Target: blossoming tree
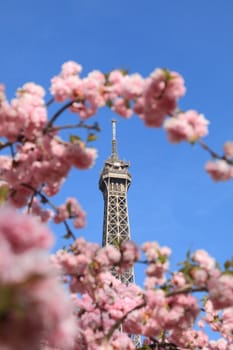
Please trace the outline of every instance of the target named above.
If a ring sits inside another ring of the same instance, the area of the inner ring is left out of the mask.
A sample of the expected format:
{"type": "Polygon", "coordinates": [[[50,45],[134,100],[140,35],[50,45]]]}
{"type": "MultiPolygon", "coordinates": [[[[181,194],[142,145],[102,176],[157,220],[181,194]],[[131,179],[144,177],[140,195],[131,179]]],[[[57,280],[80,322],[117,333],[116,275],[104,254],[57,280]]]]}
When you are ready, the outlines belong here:
{"type": "Polygon", "coordinates": [[[87,120],[97,113],[100,108],[106,106],[126,119],[133,114],[137,114],[148,127],[163,127],[170,142],[175,143],[183,142],[199,143],[201,147],[209,152],[212,158],[205,166],[206,170],[215,181],[230,180],[233,176],[233,142],[225,142],[222,154],[218,154],[207,146],[202,139],[208,132],[208,119],[194,110],[180,111],[177,103],[185,93],[184,79],[178,73],[163,69],[156,69],[148,78],[118,70],[105,74],[99,71],[93,71],[83,78],[79,75],[83,67],[74,62],[67,62],[62,67],[61,73],[51,80],[51,100],[46,103],[44,99],[45,90],[32,82],[17,90],[16,97],[8,102],[2,85],[0,91],[0,148],[2,152],[0,159],[0,198],[2,206],[0,212],[0,348],[6,350],[16,349],[23,350],[55,349],[94,350],[133,350],[135,346],[129,334],[142,336],[141,349],[182,349],[233,350],[233,261],[228,260],[221,269],[215,260],[202,249],[188,255],[178,271],[169,272],[170,249],[155,242],[145,242],[141,248],[144,258],[140,258],[140,249],[131,241],[123,242],[118,249],[112,246],[100,247],[75,236],[74,230],[85,226],[85,213],[75,198],[68,198],[61,206],[56,206],[51,198],[59,192],[72,167],[85,170],[93,166],[97,150],[88,146],[88,141],[94,140],[99,128],[98,124],[89,124],[87,120]],[[144,287],[133,284],[125,285],[110,273],[113,265],[119,274],[132,267],[136,261],[146,264],[144,287]],[[67,238],[72,241],[67,249],[60,250],[54,256],[49,256],[48,250],[51,246],[53,239],[47,224],[49,220],[65,226],[67,238]],[[62,129],[85,128],[90,132],[86,142],[73,135],[66,141],[62,136],[62,129]],[[57,122],[66,109],[78,116],[77,124],[60,126],[57,122]],[[219,334],[219,339],[211,340],[206,331],[206,327],[219,334]],[[50,105],[57,105],[57,111],[49,116],[50,105]]]}

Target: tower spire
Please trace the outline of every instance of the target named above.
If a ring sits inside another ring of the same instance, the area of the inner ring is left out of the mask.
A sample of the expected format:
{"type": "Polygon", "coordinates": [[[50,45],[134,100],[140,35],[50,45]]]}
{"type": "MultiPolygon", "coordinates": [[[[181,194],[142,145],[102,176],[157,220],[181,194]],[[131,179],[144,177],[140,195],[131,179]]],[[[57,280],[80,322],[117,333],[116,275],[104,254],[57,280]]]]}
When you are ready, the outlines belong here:
{"type": "Polygon", "coordinates": [[[114,118],[112,121],[112,153],[111,157],[113,160],[117,160],[118,158],[117,147],[116,130],[116,124],[117,122],[114,118]]]}

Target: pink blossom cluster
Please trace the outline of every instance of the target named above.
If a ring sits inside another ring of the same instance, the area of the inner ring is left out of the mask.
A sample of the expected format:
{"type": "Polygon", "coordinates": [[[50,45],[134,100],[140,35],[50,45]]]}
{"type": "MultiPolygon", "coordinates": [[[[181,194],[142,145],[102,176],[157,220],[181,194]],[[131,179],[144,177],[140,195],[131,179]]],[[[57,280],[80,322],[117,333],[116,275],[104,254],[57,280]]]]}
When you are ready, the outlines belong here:
{"type": "Polygon", "coordinates": [[[64,289],[59,281],[57,272],[52,267],[49,261],[49,257],[46,251],[51,245],[53,238],[48,228],[29,215],[19,215],[12,207],[0,208],[0,345],[1,349],[12,349],[27,350],[39,348],[42,341],[46,341],[53,346],[59,346],[59,349],[71,349],[75,332],[75,321],[72,315],[72,306],[64,289]]]}
{"type": "Polygon", "coordinates": [[[182,288],[191,281],[193,285],[201,289],[209,291],[209,298],[215,310],[223,309],[225,308],[232,307],[233,303],[233,274],[229,271],[221,271],[214,258],[209,255],[205,250],[197,250],[193,255],[190,262],[186,263],[185,268],[180,271],[179,276],[173,276],[173,281],[176,280],[177,286],[182,288]]]}
{"type": "Polygon", "coordinates": [[[33,83],[27,83],[21,88],[17,91],[17,97],[11,101],[11,103],[8,102],[3,93],[3,89],[1,89],[0,112],[0,137],[6,137],[10,142],[14,142],[20,139],[20,137],[25,137],[29,140],[33,140],[41,131],[45,126],[48,120],[47,115],[47,109],[44,102],[43,98],[45,94],[45,90],[40,86],[33,83]]]}
{"type": "MultiPolygon", "coordinates": [[[[133,284],[127,286],[112,275],[111,270],[114,265],[125,265],[126,260],[128,265],[130,260],[133,265],[135,257],[135,249],[132,249],[132,244],[125,245],[121,252],[116,248],[112,246],[108,246],[101,248],[96,243],[89,243],[80,237],[71,247],[71,252],[61,251],[56,254],[53,258],[54,264],[59,265],[68,277],[69,287],[72,293],[74,293],[73,297],[77,310],[77,315],[78,329],[76,337],[76,350],[87,349],[98,349],[103,346],[104,340],[108,333],[115,324],[120,319],[129,311],[142,301],[140,288],[133,284]],[[127,250],[127,259],[125,257],[127,250]]],[[[127,334],[123,334],[115,327],[110,343],[114,349],[134,349],[133,343],[127,334]]]]}
{"type": "MultiPolygon", "coordinates": [[[[73,139],[68,142],[62,139],[59,126],[55,125],[60,114],[68,108],[74,113],[78,113],[81,119],[85,119],[97,113],[98,109],[106,105],[121,116],[126,117],[136,114],[149,126],[157,127],[164,126],[170,141],[176,143],[182,141],[194,142],[208,133],[208,122],[203,116],[192,110],[182,113],[177,111],[177,102],[185,93],[184,79],[177,73],[163,69],[156,69],[149,77],[145,78],[138,74],[129,74],[121,70],[114,70],[107,75],[97,70],[90,72],[84,79],[80,75],[82,69],[81,65],[71,60],[63,64],[60,74],[52,79],[50,90],[56,102],[61,103],[69,99],[69,103],[56,112],[49,121],[47,114],[47,109],[44,99],[45,92],[43,88],[33,83],[28,83],[18,90],[16,97],[9,103],[6,98],[3,85],[1,86],[0,103],[0,135],[8,140],[2,147],[9,146],[11,149],[11,156],[5,155],[0,157],[0,178],[8,184],[10,201],[17,207],[22,207],[32,202],[32,197],[40,190],[47,196],[53,196],[57,194],[72,168],[87,169],[93,165],[97,154],[96,149],[88,147],[78,139],[73,139]]],[[[223,159],[213,163],[207,164],[206,169],[215,180],[224,180],[232,177],[232,166],[223,159]]],[[[225,157],[228,161],[232,155],[232,142],[227,142],[224,147],[225,157]]]]}
{"type": "Polygon", "coordinates": [[[96,275],[110,270],[114,266],[119,266],[118,272],[121,273],[133,266],[134,262],[137,260],[139,253],[137,246],[132,241],[126,241],[122,243],[120,249],[110,245],[100,248],[98,244],[88,242],[79,237],[71,247],[71,252],[63,251],[64,250],[59,251],[53,259],[55,263],[60,265],[63,269],[65,273],[71,275],[70,286],[72,292],[82,293],[84,290],[91,291],[93,287],[92,283],[95,282],[96,275]]]}
{"type": "Polygon", "coordinates": [[[225,181],[233,178],[233,166],[222,159],[218,159],[218,160],[206,162],[205,169],[209,174],[214,181],[225,181]]]}
{"type": "Polygon", "coordinates": [[[209,174],[214,181],[225,181],[233,178],[233,143],[232,141],[228,141],[224,143],[223,148],[223,155],[221,158],[217,158],[214,160],[207,162],[205,169],[209,174]]]}
{"type": "Polygon", "coordinates": [[[14,157],[4,156],[0,156],[0,170],[1,178],[9,185],[9,197],[12,203],[18,207],[22,207],[26,205],[30,196],[34,194],[38,189],[42,187],[44,192],[47,196],[52,196],[58,193],[69,172],[73,166],[82,169],[90,168],[93,164],[96,157],[96,150],[91,148],[85,147],[84,144],[78,141],[74,143],[68,143],[53,135],[42,135],[33,142],[28,141],[17,145],[17,152],[14,157]]]}
{"type": "Polygon", "coordinates": [[[156,69],[147,79],[138,74],[134,74],[130,75],[121,70],[114,70],[108,74],[104,74],[99,71],[93,71],[86,77],[82,79],[79,75],[81,71],[80,66],[76,63],[71,61],[64,64],[60,75],[53,78],[51,82],[51,93],[57,102],[62,102],[68,99],[74,101],[70,110],[79,114],[81,118],[85,119],[96,114],[98,108],[108,105],[113,111],[122,116],[128,118],[134,113],[139,115],[148,126],[161,127],[166,116],[174,113],[177,107],[178,99],[185,94],[184,79],[176,72],[171,72],[164,69],[156,69]]]}
{"type": "Polygon", "coordinates": [[[63,102],[68,99],[74,101],[71,108],[71,111],[79,114],[82,119],[85,119],[92,116],[97,112],[98,108],[104,106],[105,104],[103,93],[105,81],[105,77],[103,73],[96,71],[91,72],[86,78],[82,79],[79,74],[81,71],[81,66],[73,61],[70,61],[63,64],[61,73],[59,76],[55,76],[51,81],[51,86],[50,90],[56,101],[63,102]]]}
{"type": "Polygon", "coordinates": [[[220,312],[215,310],[211,301],[207,300],[204,304],[205,313],[200,322],[199,321],[199,326],[204,329],[205,324],[209,325],[212,330],[221,334],[222,338],[216,341],[210,340],[204,349],[210,350],[215,349],[231,350],[233,347],[232,331],[233,329],[233,311],[232,307],[229,307],[220,312]]]}
{"type": "Polygon", "coordinates": [[[54,222],[57,224],[62,222],[67,219],[72,218],[73,220],[73,224],[75,228],[81,228],[85,226],[86,222],[86,214],[83,210],[80,205],[75,198],[67,198],[66,202],[62,205],[57,208],[57,212],[55,216],[54,217],[54,222]]]}
{"type": "Polygon", "coordinates": [[[217,277],[211,277],[208,282],[209,296],[209,297],[212,302],[213,306],[216,310],[225,308],[230,307],[233,305],[233,275],[231,274],[221,274],[221,275],[216,278],[217,277]]]}
{"type": "MultiPolygon", "coordinates": [[[[199,300],[192,295],[192,291],[197,285],[203,291],[209,292],[210,304],[215,305],[215,299],[222,303],[219,307],[226,308],[223,315],[225,319],[223,329],[218,328],[214,330],[220,332],[224,339],[224,344],[230,344],[229,336],[232,325],[230,311],[233,306],[231,275],[228,280],[216,267],[215,260],[204,251],[200,250],[194,253],[192,259],[192,265],[185,273],[180,271],[173,274],[171,279],[167,279],[168,267],[168,259],[171,252],[168,247],[161,247],[155,242],[147,242],[141,247],[148,260],[147,275],[146,279],[154,277],[144,290],[134,284],[124,285],[121,280],[111,274],[112,266],[121,270],[122,264],[127,270],[139,257],[139,252],[132,242],[124,242],[120,250],[112,246],[108,246],[101,248],[95,243],[88,243],[81,237],[72,246],[70,251],[59,251],[52,261],[61,268],[64,272],[77,309],[78,329],[76,336],[76,350],[89,349],[134,349],[131,339],[124,337],[128,334],[145,336],[145,343],[149,344],[152,338],[159,337],[162,331],[166,333],[166,341],[177,345],[182,349],[192,349],[196,347],[211,349],[212,344],[203,330],[194,330],[193,327],[200,313],[199,300]],[[196,270],[206,271],[205,279],[193,274],[194,266],[196,270]],[[122,325],[123,334],[119,332],[119,325],[122,325]],[[215,282],[213,293],[211,284],[215,282]]],[[[209,317],[201,322],[213,324],[209,317]]]]}
{"type": "MultiPolygon", "coordinates": [[[[41,341],[43,332],[46,336],[44,349],[69,349],[82,350],[86,349],[95,350],[107,348],[115,350],[134,350],[134,344],[128,334],[144,336],[148,344],[162,332],[166,332],[166,341],[175,344],[182,349],[201,347],[211,350],[214,342],[209,341],[203,330],[192,330],[200,311],[199,301],[191,294],[196,285],[209,292],[209,300],[206,304],[206,315],[201,324],[207,323],[224,337],[224,349],[230,349],[233,320],[232,319],[233,296],[232,274],[222,274],[216,266],[215,260],[202,250],[196,251],[192,257],[192,263],[186,272],[178,272],[173,274],[170,280],[165,277],[168,271],[168,259],[171,253],[169,247],[161,247],[155,242],[146,242],[142,249],[148,260],[147,278],[156,277],[145,290],[133,284],[125,285],[120,279],[113,276],[111,270],[114,265],[120,273],[131,267],[139,258],[139,250],[133,242],[123,242],[119,250],[111,245],[100,248],[98,244],[86,242],[83,238],[78,238],[68,251],[62,250],[52,257],[53,264],[62,271],[69,286],[75,308],[76,322],[72,321],[71,309],[61,288],[44,252],[51,243],[52,238],[48,230],[28,215],[18,215],[10,208],[1,211],[0,220],[0,248],[6,253],[1,263],[0,293],[3,298],[9,294],[11,299],[4,304],[4,312],[19,305],[24,311],[24,318],[13,313],[10,319],[18,330],[15,334],[15,338],[9,338],[7,324],[4,318],[0,333],[4,343],[15,344],[16,340],[18,348],[26,349],[35,341],[41,341]],[[21,339],[24,326],[32,330],[28,339],[21,339]],[[217,308],[225,309],[217,323],[217,308]],[[192,271],[198,270],[206,272],[201,278],[192,271]],[[8,294],[13,287],[16,293],[8,294]],[[31,300],[33,300],[33,312],[31,308],[31,300]],[[48,325],[50,333],[45,332],[48,325]],[[29,320],[27,311],[32,316],[29,320]],[[74,345],[71,344],[75,334],[74,345]],[[122,324],[122,332],[118,330],[122,324]]],[[[70,201],[71,207],[77,203],[70,201]]]]}
{"type": "Polygon", "coordinates": [[[198,114],[195,110],[190,110],[183,113],[179,113],[175,116],[169,119],[166,119],[164,123],[164,129],[166,130],[169,141],[173,143],[178,143],[182,141],[194,142],[198,139],[208,134],[208,126],[209,122],[207,120],[202,114],[198,114]]]}
{"type": "Polygon", "coordinates": [[[143,120],[146,125],[152,127],[161,127],[167,115],[172,115],[176,111],[178,99],[184,95],[186,90],[184,85],[184,81],[180,74],[163,69],[156,69],[147,79],[142,95],[136,103],[134,108],[134,112],[140,116],[143,120]]]}
{"type": "MultiPolygon", "coordinates": [[[[50,209],[44,208],[36,197],[33,197],[33,198],[30,204],[30,209],[28,210],[27,211],[28,212],[34,216],[36,216],[40,219],[42,223],[46,223],[51,219],[54,217],[54,212],[50,209]]],[[[26,214],[26,210],[25,209],[25,212],[26,214]]]]}
{"type": "Polygon", "coordinates": [[[171,252],[170,248],[166,247],[167,246],[162,247],[161,248],[157,242],[145,242],[142,246],[142,250],[144,253],[146,257],[149,262],[149,266],[147,268],[145,272],[146,273],[145,286],[146,289],[153,289],[156,285],[160,285],[166,282],[166,272],[167,272],[169,268],[169,264],[168,257],[170,256],[171,252]]]}
{"type": "Polygon", "coordinates": [[[231,160],[233,159],[233,143],[232,141],[228,141],[224,143],[223,147],[224,155],[226,159],[231,160]]]}

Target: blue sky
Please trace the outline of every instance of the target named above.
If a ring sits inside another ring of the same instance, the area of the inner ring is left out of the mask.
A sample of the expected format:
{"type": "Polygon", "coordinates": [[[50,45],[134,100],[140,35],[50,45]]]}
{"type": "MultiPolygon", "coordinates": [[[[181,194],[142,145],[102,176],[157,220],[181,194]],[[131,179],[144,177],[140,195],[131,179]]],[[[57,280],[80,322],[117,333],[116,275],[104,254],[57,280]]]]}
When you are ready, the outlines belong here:
{"type": "MultiPolygon", "coordinates": [[[[1,35],[0,80],[6,84],[8,98],[13,97],[15,89],[28,81],[35,81],[48,89],[50,78],[59,72],[61,64],[68,60],[75,60],[83,65],[85,74],[94,69],[99,69],[105,72],[115,68],[125,68],[132,72],[138,72],[145,76],[158,67],[166,67],[180,72],[186,80],[187,93],[180,103],[182,109],[196,109],[204,114],[210,121],[210,133],[205,142],[219,152],[225,140],[233,140],[233,94],[232,90],[233,72],[233,0],[147,0],[143,2],[138,0],[65,0],[42,0],[33,2],[28,0],[9,0],[0,2],[0,31],[1,35]]],[[[156,240],[173,248],[173,262],[181,260],[188,249],[204,248],[221,261],[232,255],[233,239],[232,215],[233,211],[233,187],[231,182],[215,184],[204,171],[204,165],[210,156],[198,147],[187,144],[172,145],[167,142],[165,133],[161,130],[145,128],[140,120],[135,116],[127,121],[117,117],[118,152],[121,158],[129,160],[131,164],[132,184],[128,194],[131,235],[136,242],[140,243],[146,240],[156,240]]],[[[100,154],[93,170],[84,172],[73,171],[57,199],[57,203],[62,202],[66,196],[76,196],[88,213],[88,226],[76,234],[101,243],[103,215],[103,202],[102,195],[98,188],[98,180],[105,159],[111,154],[111,119],[116,116],[105,108],[92,121],[98,121],[102,129],[96,144],[100,154]]],[[[56,231],[61,237],[61,227],[56,231]]],[[[74,118],[67,114],[66,119],[74,118]]],[[[64,243],[58,239],[58,245],[64,243]]]]}

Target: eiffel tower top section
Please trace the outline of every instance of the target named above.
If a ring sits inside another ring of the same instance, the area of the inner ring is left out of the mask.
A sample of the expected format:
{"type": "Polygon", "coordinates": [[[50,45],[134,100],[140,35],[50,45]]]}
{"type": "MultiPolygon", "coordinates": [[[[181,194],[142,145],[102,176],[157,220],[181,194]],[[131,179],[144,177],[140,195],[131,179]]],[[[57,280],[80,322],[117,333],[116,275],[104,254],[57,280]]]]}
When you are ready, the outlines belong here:
{"type": "Polygon", "coordinates": [[[112,152],[110,157],[105,161],[104,166],[104,167],[101,174],[99,183],[99,187],[102,192],[104,192],[106,186],[105,181],[109,178],[122,180],[122,181],[126,180],[129,186],[131,182],[131,176],[128,171],[130,164],[129,162],[122,160],[120,160],[118,155],[117,148],[116,127],[116,120],[112,120],[112,152]]]}

